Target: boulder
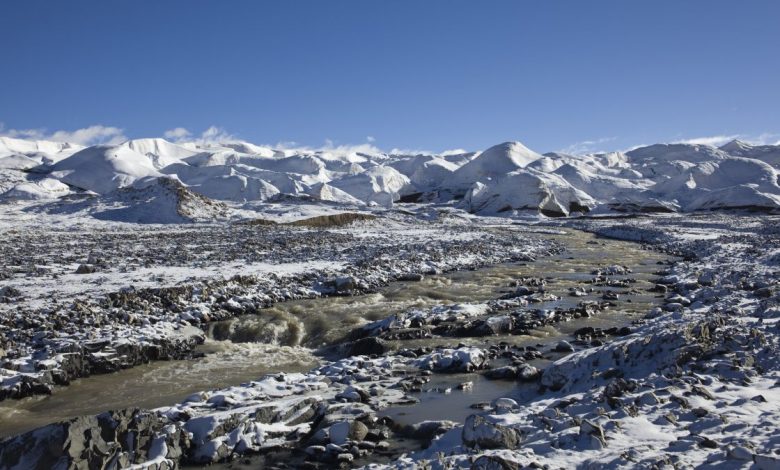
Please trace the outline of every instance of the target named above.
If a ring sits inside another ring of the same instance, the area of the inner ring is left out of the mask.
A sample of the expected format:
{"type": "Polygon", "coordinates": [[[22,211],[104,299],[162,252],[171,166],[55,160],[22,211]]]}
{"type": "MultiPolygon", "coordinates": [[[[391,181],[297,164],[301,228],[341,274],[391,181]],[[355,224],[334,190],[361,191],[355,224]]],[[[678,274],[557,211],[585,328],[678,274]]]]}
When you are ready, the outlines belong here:
{"type": "Polygon", "coordinates": [[[520,446],[521,440],[521,435],[516,429],[491,422],[483,416],[477,415],[470,415],[465,422],[462,433],[462,438],[464,445],[471,448],[492,449],[514,449],[520,446]]]}

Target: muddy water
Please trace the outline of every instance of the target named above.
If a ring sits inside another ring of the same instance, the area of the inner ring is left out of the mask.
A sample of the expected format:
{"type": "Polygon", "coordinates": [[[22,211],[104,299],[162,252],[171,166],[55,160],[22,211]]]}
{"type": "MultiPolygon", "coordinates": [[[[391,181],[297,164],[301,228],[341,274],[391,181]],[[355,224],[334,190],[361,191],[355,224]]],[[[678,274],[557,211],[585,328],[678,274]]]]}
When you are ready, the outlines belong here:
{"type": "MultiPolygon", "coordinates": [[[[581,286],[592,277],[591,271],[600,266],[620,264],[629,266],[634,272],[628,276],[639,280],[632,287],[644,292],[658,267],[657,262],[668,258],[627,242],[598,239],[589,234],[567,230],[567,234],[543,235],[565,243],[568,249],[565,253],[530,263],[506,264],[483,269],[427,277],[421,282],[393,284],[377,293],[358,297],[342,297],[286,302],[263,311],[261,315],[243,317],[210,325],[207,331],[209,339],[200,347],[205,357],[184,361],[158,362],[115,373],[76,380],[70,386],[56,389],[51,396],[0,402],[0,436],[16,434],[45,424],[80,415],[95,414],[105,410],[137,406],[151,408],[174,403],[197,391],[239,384],[277,371],[306,371],[318,363],[313,349],[339,340],[356,326],[413,307],[422,308],[440,304],[487,301],[509,291],[509,282],[523,276],[548,278],[546,290],[562,297],[560,301],[535,304],[535,308],[571,307],[584,300],[601,298],[601,292],[578,298],[568,296],[569,287],[581,286]]],[[[518,344],[538,345],[566,337],[574,330],[586,325],[605,327],[625,325],[660,300],[652,295],[620,296],[617,307],[590,318],[579,319],[535,332],[530,336],[448,339],[444,338],[398,342],[397,347],[452,345],[462,342],[483,346],[503,340],[518,344]]],[[[474,381],[473,391],[466,393],[454,390],[449,394],[431,392],[419,397],[426,404],[458,403],[458,416],[467,412],[468,404],[514,393],[526,393],[521,390],[510,391],[511,384],[490,382],[473,375],[463,377],[453,376],[436,380],[453,382],[474,381]]],[[[426,419],[455,419],[452,409],[444,410],[439,406],[428,406],[425,410],[390,410],[397,418],[410,415],[410,423],[426,419]]],[[[622,291],[626,289],[595,288],[622,291]]]]}

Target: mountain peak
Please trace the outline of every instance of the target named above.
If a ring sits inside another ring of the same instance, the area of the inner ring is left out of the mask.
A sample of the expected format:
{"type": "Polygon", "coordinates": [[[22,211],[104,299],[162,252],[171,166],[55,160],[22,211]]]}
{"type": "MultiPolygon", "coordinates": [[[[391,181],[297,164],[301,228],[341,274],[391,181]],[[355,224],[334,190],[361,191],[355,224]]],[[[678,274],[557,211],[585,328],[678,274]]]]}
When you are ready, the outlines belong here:
{"type": "Polygon", "coordinates": [[[751,145],[738,139],[734,139],[718,148],[724,151],[728,152],[737,150],[738,151],[747,150],[753,147],[751,145]]]}

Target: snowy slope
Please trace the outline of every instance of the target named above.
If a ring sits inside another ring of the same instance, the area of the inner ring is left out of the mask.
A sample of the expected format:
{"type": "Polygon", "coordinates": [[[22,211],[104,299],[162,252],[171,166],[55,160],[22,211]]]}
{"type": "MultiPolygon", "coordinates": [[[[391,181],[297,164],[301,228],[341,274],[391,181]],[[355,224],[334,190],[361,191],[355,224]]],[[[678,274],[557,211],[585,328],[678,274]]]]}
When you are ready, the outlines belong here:
{"type": "Polygon", "coordinates": [[[599,213],[618,212],[686,211],[738,208],[780,210],[779,170],[780,146],[754,146],[736,140],[719,148],[690,144],[656,144],[629,151],[582,155],[558,153],[539,154],[518,142],[506,142],[475,153],[417,154],[386,154],[370,146],[340,147],[323,150],[266,147],[246,142],[194,142],[174,143],[161,139],[139,139],[112,146],[101,145],[84,148],[65,143],[0,138],[0,168],[3,172],[0,195],[15,189],[2,200],[47,200],[85,189],[104,196],[148,177],[169,176],[181,182],[188,190],[212,199],[239,204],[290,202],[321,201],[330,205],[390,207],[402,200],[456,205],[473,213],[513,215],[519,211],[559,216],[590,211],[599,213]],[[48,178],[71,186],[67,192],[49,180],[42,188],[40,178],[48,178]]]}
{"type": "Polygon", "coordinates": [[[456,170],[452,176],[444,182],[443,186],[455,191],[468,189],[476,182],[483,182],[509,173],[527,166],[532,162],[543,157],[539,154],[532,151],[519,142],[506,142],[487,149],[476,157],[456,170]]]}
{"type": "Polygon", "coordinates": [[[757,159],[769,164],[780,170],[780,145],[758,145],[754,146],[738,140],[734,140],[718,148],[732,156],[757,159]]]}
{"type": "Polygon", "coordinates": [[[93,211],[93,216],[98,219],[123,222],[146,223],[184,223],[202,220],[208,220],[223,217],[226,210],[225,206],[193,192],[188,189],[176,179],[165,177],[150,177],[137,180],[131,186],[119,189],[109,194],[97,203],[93,211]]]}
{"type": "Polygon", "coordinates": [[[52,168],[52,175],[67,184],[83,189],[102,194],[130,185],[138,179],[148,176],[159,176],[153,162],[148,156],[138,153],[126,145],[114,146],[105,146],[101,145],[86,148],[55,164],[52,168]]]}
{"type": "Polygon", "coordinates": [[[195,155],[197,152],[185,148],[159,138],[151,138],[147,139],[141,139],[131,140],[121,145],[141,154],[145,155],[149,158],[156,169],[160,169],[172,164],[177,163],[186,158],[195,155]]]}
{"type": "Polygon", "coordinates": [[[546,215],[555,216],[564,216],[575,211],[587,211],[596,206],[596,201],[586,193],[575,188],[564,179],[556,174],[546,173],[531,169],[521,169],[500,177],[488,184],[478,182],[473,185],[464,198],[463,207],[471,212],[475,212],[483,214],[491,214],[516,210],[538,210],[546,215]]]}

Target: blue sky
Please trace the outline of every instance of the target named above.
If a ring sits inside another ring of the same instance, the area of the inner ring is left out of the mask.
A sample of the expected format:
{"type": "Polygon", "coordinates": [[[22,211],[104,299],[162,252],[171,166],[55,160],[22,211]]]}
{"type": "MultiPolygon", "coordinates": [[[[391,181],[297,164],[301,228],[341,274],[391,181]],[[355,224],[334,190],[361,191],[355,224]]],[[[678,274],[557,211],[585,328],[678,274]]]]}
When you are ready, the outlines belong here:
{"type": "Polygon", "coordinates": [[[621,149],[640,144],[701,138],[711,141],[737,135],[753,141],[780,141],[780,1],[470,1],[448,0],[274,1],[65,1],[11,0],[0,3],[0,121],[4,135],[72,135],[82,128],[81,140],[158,136],[180,127],[196,135],[215,125],[222,132],[257,143],[295,142],[312,146],[371,142],[382,149],[401,148],[439,151],[452,148],[479,149],[507,140],[519,140],[538,151],[621,149]]]}

